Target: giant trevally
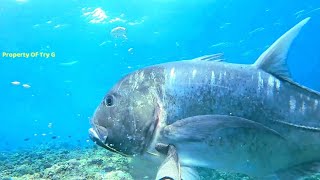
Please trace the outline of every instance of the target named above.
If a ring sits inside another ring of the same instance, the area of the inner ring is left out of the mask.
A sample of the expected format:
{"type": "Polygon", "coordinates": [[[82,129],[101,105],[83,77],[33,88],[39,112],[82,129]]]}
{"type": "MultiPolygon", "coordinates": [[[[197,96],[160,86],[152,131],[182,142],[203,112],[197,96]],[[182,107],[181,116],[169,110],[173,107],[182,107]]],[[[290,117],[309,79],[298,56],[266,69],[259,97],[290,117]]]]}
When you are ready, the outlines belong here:
{"type": "Polygon", "coordinates": [[[146,152],[154,152],[155,144],[160,143],[173,144],[176,148],[181,166],[202,167],[246,174],[255,177],[275,177],[283,179],[294,179],[319,170],[320,152],[320,93],[302,86],[292,80],[287,64],[287,54],[293,41],[300,31],[310,18],[306,18],[283,35],[277,40],[251,65],[226,63],[216,60],[218,56],[210,55],[188,60],[165,63],[144,68],[127,75],[116,84],[106,95],[101,103],[97,108],[91,121],[92,128],[88,131],[93,140],[106,149],[126,155],[146,154],[146,152]]]}

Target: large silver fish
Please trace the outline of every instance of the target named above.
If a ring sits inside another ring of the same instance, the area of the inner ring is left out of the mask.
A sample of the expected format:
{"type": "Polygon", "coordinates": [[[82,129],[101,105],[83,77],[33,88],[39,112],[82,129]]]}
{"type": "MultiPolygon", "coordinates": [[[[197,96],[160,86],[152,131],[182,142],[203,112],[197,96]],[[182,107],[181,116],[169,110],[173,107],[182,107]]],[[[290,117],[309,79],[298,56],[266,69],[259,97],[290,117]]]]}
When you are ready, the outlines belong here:
{"type": "Polygon", "coordinates": [[[301,28],[309,21],[307,17],[282,36],[263,53],[253,65],[234,64],[218,61],[215,55],[201,57],[191,60],[178,61],[156,65],[138,70],[124,77],[108,92],[96,110],[91,121],[92,127],[89,131],[93,140],[106,149],[126,155],[144,154],[148,151],[154,151],[155,144],[161,142],[174,145],[178,153],[181,166],[198,167],[203,167],[241,173],[256,177],[275,177],[284,179],[288,178],[301,177],[307,174],[317,172],[320,159],[320,94],[296,83],[291,79],[286,61],[289,48],[301,28]]]}

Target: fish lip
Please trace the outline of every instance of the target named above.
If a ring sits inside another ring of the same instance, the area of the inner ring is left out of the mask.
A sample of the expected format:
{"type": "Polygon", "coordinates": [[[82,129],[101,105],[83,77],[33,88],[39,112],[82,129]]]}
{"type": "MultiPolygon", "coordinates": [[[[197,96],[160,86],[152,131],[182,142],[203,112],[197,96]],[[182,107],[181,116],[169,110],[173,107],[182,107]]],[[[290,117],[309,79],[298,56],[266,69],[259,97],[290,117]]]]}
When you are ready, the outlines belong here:
{"type": "Polygon", "coordinates": [[[99,135],[96,133],[98,132],[93,129],[95,128],[91,128],[87,131],[89,131],[89,135],[92,140],[96,139],[100,139],[99,135]]]}
{"type": "Polygon", "coordinates": [[[103,147],[105,146],[105,142],[103,142],[103,139],[99,133],[99,132],[96,127],[97,126],[94,126],[88,130],[89,132],[89,136],[92,141],[99,145],[103,147]]]}
{"type": "Polygon", "coordinates": [[[120,155],[128,157],[129,155],[123,153],[116,150],[108,145],[104,142],[102,140],[97,130],[96,129],[95,125],[93,128],[89,128],[89,136],[92,140],[94,142],[98,145],[112,152],[114,152],[120,154],[120,155]]]}
{"type": "Polygon", "coordinates": [[[104,143],[106,143],[102,140],[104,139],[106,139],[102,137],[101,133],[99,133],[99,130],[96,125],[93,125],[92,128],[89,129],[89,132],[90,138],[94,140],[98,140],[104,143]]]}

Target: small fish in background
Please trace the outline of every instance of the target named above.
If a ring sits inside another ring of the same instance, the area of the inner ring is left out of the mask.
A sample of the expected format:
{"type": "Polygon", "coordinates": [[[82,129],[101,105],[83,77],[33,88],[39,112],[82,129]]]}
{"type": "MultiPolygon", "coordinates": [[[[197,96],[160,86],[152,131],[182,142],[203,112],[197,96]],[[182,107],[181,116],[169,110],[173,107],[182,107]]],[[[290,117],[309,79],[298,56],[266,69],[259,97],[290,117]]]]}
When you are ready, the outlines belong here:
{"type": "Polygon", "coordinates": [[[294,14],[295,15],[297,19],[303,16],[307,16],[308,14],[308,16],[313,13],[320,10],[320,8],[316,8],[309,11],[303,10],[301,10],[299,11],[294,14]]]}
{"type": "Polygon", "coordinates": [[[31,139],[29,138],[25,138],[24,141],[29,141],[31,139]]]}
{"type": "Polygon", "coordinates": [[[61,63],[58,65],[65,66],[71,66],[78,63],[78,61],[72,61],[68,62],[61,63]]]}
{"type": "Polygon", "coordinates": [[[69,25],[67,24],[58,24],[54,26],[54,29],[58,29],[63,28],[69,25]]]}
{"type": "Polygon", "coordinates": [[[110,33],[114,38],[121,39],[127,39],[126,33],[127,35],[126,28],[118,26],[118,27],[113,28],[110,33]]]}
{"type": "MultiPolygon", "coordinates": [[[[11,84],[16,86],[21,85],[21,82],[17,81],[12,81],[11,84]]],[[[26,84],[22,84],[22,87],[26,88],[30,88],[31,86],[30,85],[25,83],[26,84]]]]}
{"type": "Polygon", "coordinates": [[[223,24],[218,28],[223,29],[228,27],[232,24],[231,23],[227,23],[229,22],[223,24]]]}
{"type": "Polygon", "coordinates": [[[29,84],[23,84],[22,86],[27,89],[31,87],[29,84]]]}
{"type": "Polygon", "coordinates": [[[249,35],[255,34],[256,33],[261,32],[265,30],[266,29],[262,27],[258,27],[260,28],[257,28],[249,32],[249,35]]]}
{"type": "Polygon", "coordinates": [[[48,126],[48,128],[52,128],[52,123],[49,123],[48,126]]]}
{"type": "Polygon", "coordinates": [[[100,42],[99,46],[104,46],[106,43],[106,41],[105,41],[101,43],[100,42]]]}
{"type": "Polygon", "coordinates": [[[57,139],[59,137],[57,136],[52,136],[51,139],[57,139]]]}
{"type": "Polygon", "coordinates": [[[128,51],[128,53],[133,54],[133,48],[129,48],[128,51]]]}
{"type": "Polygon", "coordinates": [[[13,85],[18,85],[22,84],[18,81],[14,81],[10,83],[13,85]]]}

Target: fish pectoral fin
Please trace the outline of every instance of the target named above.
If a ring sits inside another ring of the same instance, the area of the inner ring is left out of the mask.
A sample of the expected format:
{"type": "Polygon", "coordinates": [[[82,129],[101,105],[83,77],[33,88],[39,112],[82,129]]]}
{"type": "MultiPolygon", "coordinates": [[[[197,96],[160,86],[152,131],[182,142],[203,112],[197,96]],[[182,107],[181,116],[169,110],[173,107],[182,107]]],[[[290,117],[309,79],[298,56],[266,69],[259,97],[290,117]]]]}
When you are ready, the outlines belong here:
{"type": "MultiPolygon", "coordinates": [[[[280,140],[286,140],[279,133],[257,122],[246,119],[240,117],[224,115],[201,115],[199,116],[195,116],[179,120],[163,128],[161,133],[163,137],[167,139],[167,141],[173,144],[177,143],[186,142],[201,142],[207,140],[209,137],[216,138],[216,136],[226,137],[233,134],[249,134],[253,136],[258,138],[269,137],[280,140]]],[[[235,137],[239,137],[238,135],[235,137]]]]}
{"type": "Polygon", "coordinates": [[[288,52],[291,45],[293,41],[299,33],[302,27],[308,22],[310,18],[308,17],[296,25],[288,31],[272,44],[256,61],[253,66],[257,68],[261,69],[279,78],[286,80],[291,80],[290,73],[287,64],[287,60],[286,62],[288,52]]]}
{"type": "Polygon", "coordinates": [[[290,179],[291,180],[299,180],[305,178],[305,177],[313,175],[320,172],[320,163],[319,161],[315,161],[313,162],[305,163],[297,165],[287,169],[279,171],[276,173],[272,175],[268,176],[262,179],[268,180],[269,179],[286,180],[290,179]]]}
{"type": "Polygon", "coordinates": [[[158,143],[156,146],[156,150],[165,155],[166,155],[166,157],[164,161],[162,163],[157,173],[156,180],[165,180],[169,179],[176,180],[181,180],[181,176],[180,165],[178,155],[176,150],[174,146],[173,145],[169,145],[158,143]]]}
{"type": "Polygon", "coordinates": [[[181,179],[184,180],[200,180],[200,177],[196,169],[191,167],[181,166],[181,179]]]}
{"type": "Polygon", "coordinates": [[[180,164],[178,154],[174,145],[160,143],[156,143],[156,150],[160,153],[166,155],[166,157],[159,169],[157,175],[156,180],[200,180],[200,176],[199,176],[197,171],[193,168],[184,166],[180,166],[180,164]]]}

